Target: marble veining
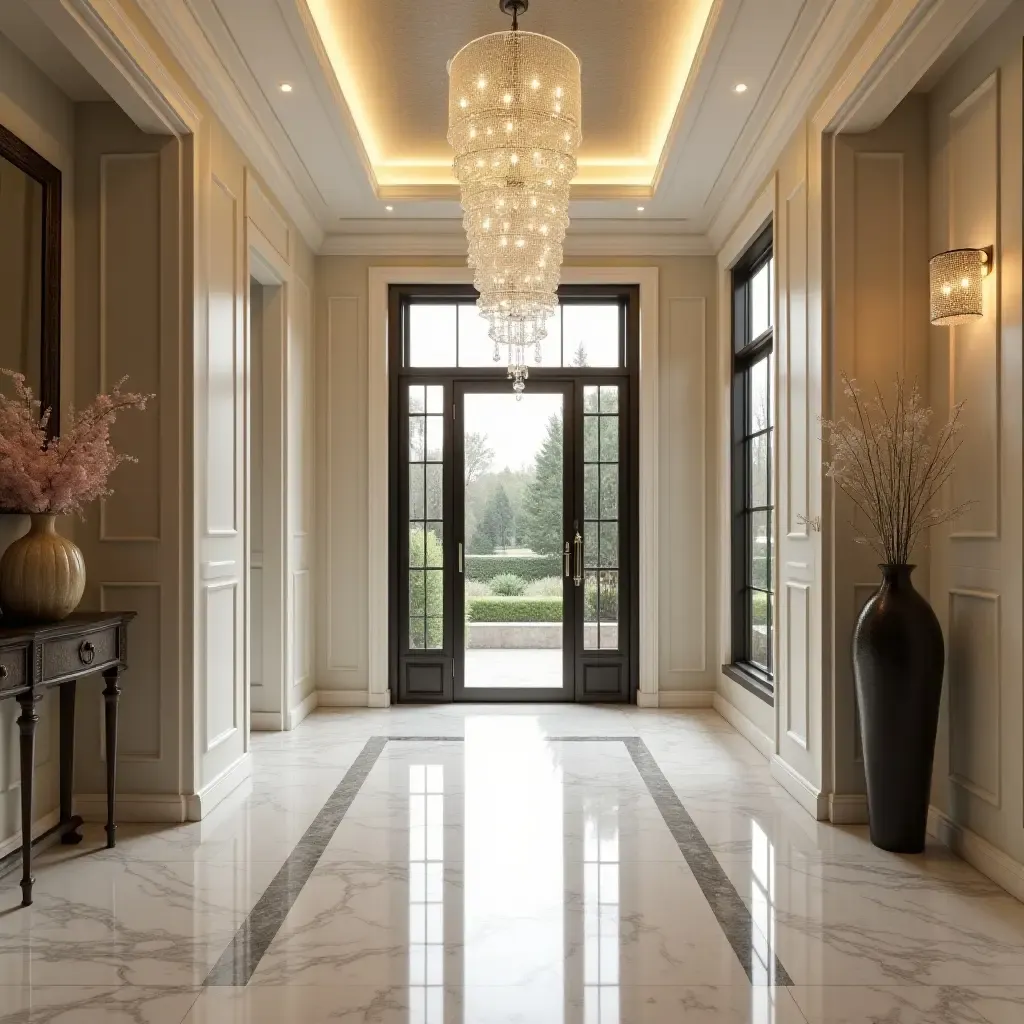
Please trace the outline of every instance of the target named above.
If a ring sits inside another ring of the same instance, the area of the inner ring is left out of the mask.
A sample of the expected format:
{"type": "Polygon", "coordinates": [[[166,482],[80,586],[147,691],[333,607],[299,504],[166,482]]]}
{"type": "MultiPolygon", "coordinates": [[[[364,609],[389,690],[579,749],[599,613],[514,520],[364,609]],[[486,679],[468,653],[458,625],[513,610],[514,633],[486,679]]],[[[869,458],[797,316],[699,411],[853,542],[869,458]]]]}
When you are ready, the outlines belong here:
{"type": "Polygon", "coordinates": [[[22,912],[15,878],[0,880],[0,1022],[62,1024],[568,1024],[1020,1024],[1024,1019],[1024,906],[937,844],[918,857],[894,856],[870,846],[865,829],[814,823],[774,781],[765,760],[713,712],[545,705],[322,710],[290,733],[254,735],[252,778],[201,822],[178,826],[122,825],[117,849],[106,851],[94,825],[79,848],[52,848],[37,860],[36,905],[22,912]]]}

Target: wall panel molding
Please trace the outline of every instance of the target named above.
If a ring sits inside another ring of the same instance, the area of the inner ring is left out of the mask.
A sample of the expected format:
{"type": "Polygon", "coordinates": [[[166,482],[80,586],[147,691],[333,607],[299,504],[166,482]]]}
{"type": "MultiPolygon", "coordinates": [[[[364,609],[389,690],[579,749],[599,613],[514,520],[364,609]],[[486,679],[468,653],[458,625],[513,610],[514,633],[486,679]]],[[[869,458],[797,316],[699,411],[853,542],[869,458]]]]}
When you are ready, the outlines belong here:
{"type": "MultiPolygon", "coordinates": [[[[999,259],[984,284],[985,315],[981,320],[950,328],[949,405],[965,400],[968,408],[957,470],[950,485],[951,504],[976,501],[950,533],[950,540],[998,540],[1001,528],[1001,363],[1000,352],[1001,318],[998,283],[1003,269],[999,259]]],[[[999,75],[997,70],[948,114],[948,200],[949,248],[995,246],[999,240],[1000,208],[1000,158],[999,75]]]]}
{"type": "MultiPolygon", "coordinates": [[[[103,612],[130,608],[138,613],[130,628],[129,657],[130,675],[124,680],[119,708],[118,763],[160,762],[164,755],[163,735],[164,699],[160,681],[164,653],[161,639],[161,626],[163,619],[163,584],[158,581],[105,581],[100,584],[100,608],[103,612]]],[[[105,742],[104,719],[102,715],[98,754],[101,761],[105,761],[105,742]]]]}
{"type": "Polygon", "coordinates": [[[239,655],[236,639],[236,612],[241,581],[234,579],[205,585],[202,589],[202,682],[205,693],[205,712],[203,722],[203,751],[207,756],[234,736],[239,728],[238,712],[234,681],[236,677],[239,655]]]}
{"type": "MultiPolygon", "coordinates": [[[[161,205],[162,199],[161,156],[160,152],[100,153],[99,170],[98,344],[97,349],[99,389],[107,391],[127,373],[129,389],[161,396],[160,352],[162,341],[161,292],[161,205]],[[154,339],[154,345],[139,345],[139,333],[154,339]]],[[[117,475],[115,495],[99,501],[99,540],[105,543],[159,543],[163,538],[160,493],[128,465],[117,475]]],[[[161,402],[151,402],[145,413],[122,418],[111,430],[113,440],[120,450],[127,450],[159,478],[161,474],[161,402]]]]}
{"type": "Polygon", "coordinates": [[[669,319],[661,386],[666,389],[666,411],[659,428],[676,441],[663,448],[666,484],[663,500],[683,518],[667,526],[675,541],[668,556],[673,562],[667,574],[667,594],[661,627],[666,638],[668,673],[703,673],[707,671],[707,613],[708,553],[706,540],[707,510],[707,437],[706,382],[707,314],[705,297],[675,297],[669,300],[669,319]]]}
{"type": "MultiPolygon", "coordinates": [[[[807,225],[807,187],[804,179],[787,195],[784,221],[785,241],[783,256],[786,262],[785,274],[786,288],[784,300],[787,305],[786,318],[788,337],[784,350],[787,387],[786,414],[787,471],[785,480],[787,491],[787,531],[789,539],[805,539],[808,535],[807,527],[798,521],[798,516],[811,516],[808,504],[810,466],[805,440],[809,426],[810,411],[808,397],[809,335],[807,291],[807,225]]],[[[778,389],[776,385],[775,404],[778,417],[778,389]]],[[[781,378],[777,371],[776,382],[781,378]]]]}
{"type": "Polygon", "coordinates": [[[1000,807],[1002,786],[1001,756],[1002,708],[1001,689],[1001,598],[998,592],[963,588],[950,588],[948,610],[948,667],[950,738],[950,781],[995,808],[1000,807]]]}
{"type": "Polygon", "coordinates": [[[786,623],[785,639],[787,650],[788,686],[786,705],[786,730],[789,738],[805,750],[809,750],[809,656],[811,584],[785,581],[786,623]],[[802,606],[801,611],[794,608],[797,603],[802,606]]]}
{"type": "MultiPolygon", "coordinates": [[[[346,549],[331,524],[342,522],[357,525],[362,517],[362,503],[351,483],[356,477],[358,453],[345,444],[345,437],[358,437],[361,431],[363,411],[355,402],[336,402],[326,401],[328,453],[325,495],[326,521],[325,547],[326,583],[324,590],[327,623],[326,636],[327,670],[332,673],[358,673],[361,667],[352,661],[352,655],[362,649],[365,630],[365,604],[352,589],[336,586],[331,582],[345,578],[347,562],[353,557],[353,549],[346,549]]],[[[328,313],[326,367],[328,394],[341,395],[346,393],[344,377],[357,381],[365,380],[366,368],[358,341],[363,315],[359,298],[355,296],[330,296],[327,301],[328,313]]]]}
{"type": "Polygon", "coordinates": [[[239,519],[236,452],[238,448],[238,377],[239,303],[238,299],[240,223],[237,195],[214,174],[209,196],[209,282],[206,369],[206,416],[207,440],[205,446],[205,534],[209,537],[236,537],[239,531],[239,519]]]}

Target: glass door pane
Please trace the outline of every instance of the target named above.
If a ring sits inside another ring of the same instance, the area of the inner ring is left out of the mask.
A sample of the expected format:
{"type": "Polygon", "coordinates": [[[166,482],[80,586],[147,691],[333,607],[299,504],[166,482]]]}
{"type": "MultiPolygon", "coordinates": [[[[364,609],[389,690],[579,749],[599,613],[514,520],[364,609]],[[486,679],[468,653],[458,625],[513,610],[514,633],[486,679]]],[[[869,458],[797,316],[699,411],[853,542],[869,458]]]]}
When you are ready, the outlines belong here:
{"type": "Polygon", "coordinates": [[[461,453],[461,499],[462,571],[455,586],[460,589],[464,643],[456,695],[468,700],[568,698],[572,691],[566,668],[571,667],[571,632],[565,628],[567,595],[573,581],[565,573],[567,502],[566,426],[571,393],[565,385],[532,386],[519,399],[505,386],[464,385],[457,422],[457,445],[461,453]]]}
{"type": "Polygon", "coordinates": [[[404,700],[451,700],[453,675],[452,638],[450,513],[451,439],[450,391],[444,383],[415,382],[401,385],[401,417],[397,431],[398,451],[397,507],[394,511],[396,573],[395,622],[400,639],[396,665],[399,697],[404,700]]]}
{"type": "Polygon", "coordinates": [[[618,385],[595,385],[583,387],[584,557],[584,615],[583,650],[619,650],[619,572],[620,568],[619,507],[620,479],[620,409],[618,385]]]}
{"type": "Polygon", "coordinates": [[[414,650],[438,650],[443,647],[444,631],[443,459],[444,443],[443,387],[438,385],[411,385],[408,390],[409,484],[409,506],[408,511],[409,649],[414,650]]]}

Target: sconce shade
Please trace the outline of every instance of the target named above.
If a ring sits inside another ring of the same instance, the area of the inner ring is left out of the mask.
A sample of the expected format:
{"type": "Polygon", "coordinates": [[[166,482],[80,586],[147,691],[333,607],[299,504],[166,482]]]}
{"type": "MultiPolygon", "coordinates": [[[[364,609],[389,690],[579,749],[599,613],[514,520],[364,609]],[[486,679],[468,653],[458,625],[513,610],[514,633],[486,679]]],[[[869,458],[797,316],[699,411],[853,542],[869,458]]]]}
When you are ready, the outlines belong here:
{"type": "Polygon", "coordinates": [[[935,255],[930,261],[930,320],[933,325],[952,326],[981,318],[983,314],[982,293],[982,281],[988,270],[989,255],[984,249],[955,249],[935,255]]]}

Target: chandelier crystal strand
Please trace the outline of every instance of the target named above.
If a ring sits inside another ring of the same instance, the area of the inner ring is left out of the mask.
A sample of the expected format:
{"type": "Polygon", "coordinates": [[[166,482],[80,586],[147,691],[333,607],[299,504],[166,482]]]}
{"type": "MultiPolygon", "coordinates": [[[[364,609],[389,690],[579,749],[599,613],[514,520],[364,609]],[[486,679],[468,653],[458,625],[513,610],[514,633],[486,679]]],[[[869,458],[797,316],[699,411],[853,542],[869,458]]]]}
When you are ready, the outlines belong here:
{"type": "Polygon", "coordinates": [[[481,314],[489,321],[489,337],[508,360],[508,375],[518,396],[523,391],[528,374],[527,357],[531,349],[538,364],[547,322],[557,308],[557,291],[568,219],[569,187],[577,168],[575,155],[581,140],[581,87],[579,59],[566,46],[546,36],[515,30],[482,36],[463,47],[450,62],[449,125],[448,140],[455,152],[454,171],[460,184],[468,251],[481,314]]]}

